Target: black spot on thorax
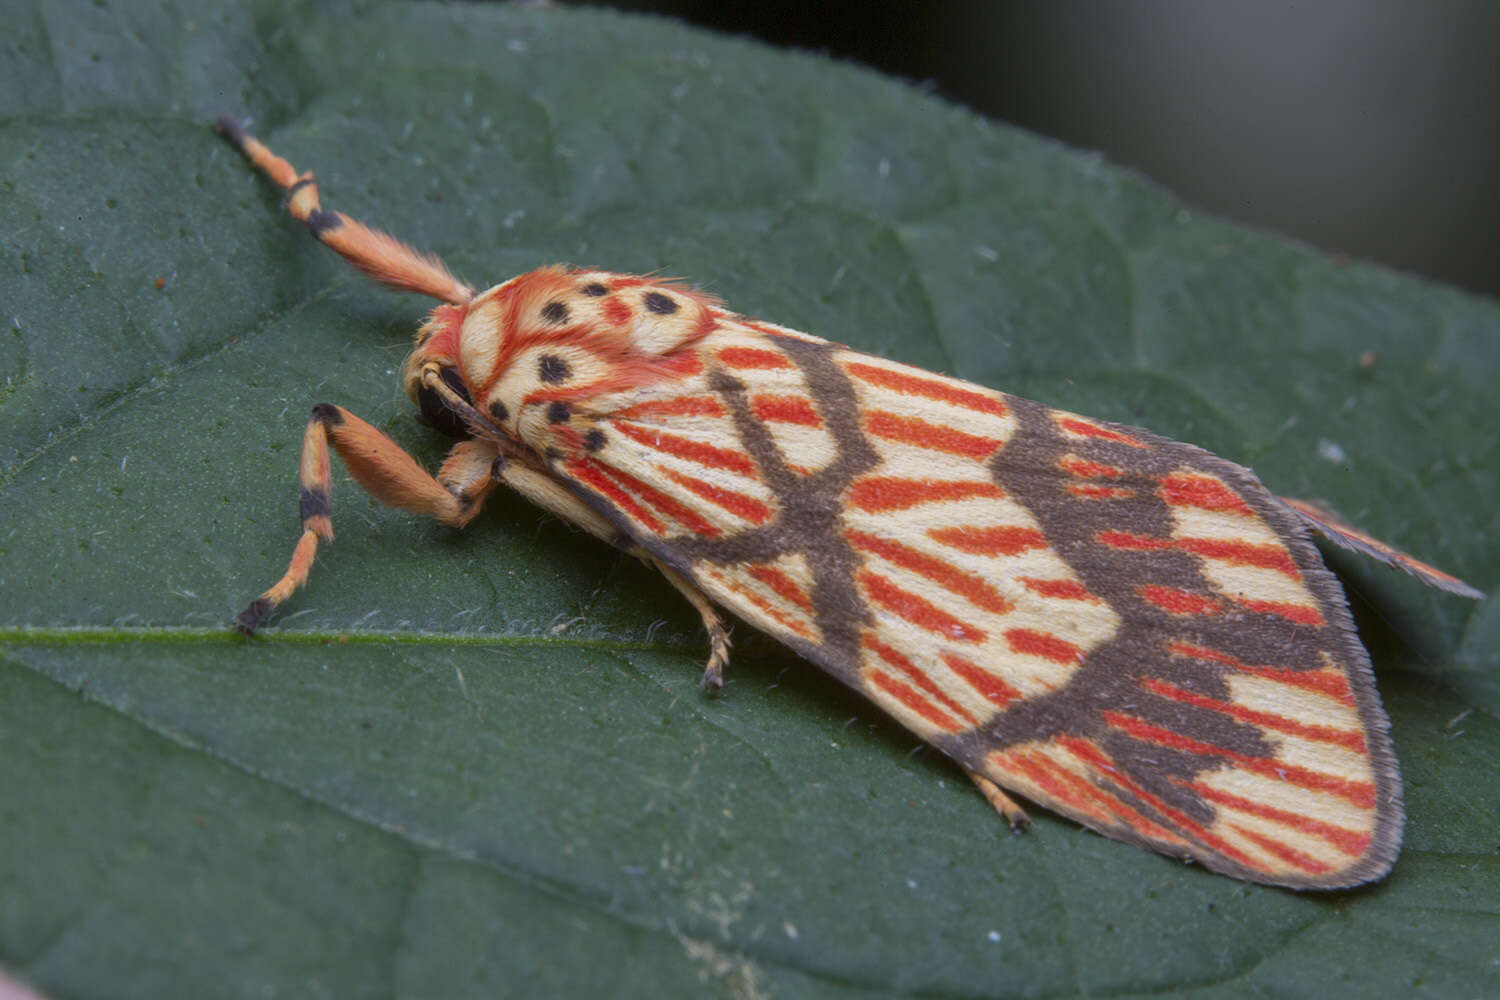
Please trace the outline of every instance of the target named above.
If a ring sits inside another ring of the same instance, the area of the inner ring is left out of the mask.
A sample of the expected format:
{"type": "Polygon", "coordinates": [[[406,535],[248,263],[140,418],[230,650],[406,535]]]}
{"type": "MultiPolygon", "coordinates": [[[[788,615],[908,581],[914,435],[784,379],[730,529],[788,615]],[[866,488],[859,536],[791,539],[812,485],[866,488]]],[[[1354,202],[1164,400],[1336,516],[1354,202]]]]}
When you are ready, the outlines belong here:
{"type": "Polygon", "coordinates": [[[566,381],[572,374],[571,367],[565,360],[555,355],[548,354],[541,356],[538,367],[538,376],[544,383],[557,384],[566,381]]]}
{"type": "Polygon", "coordinates": [[[669,315],[674,313],[679,309],[677,301],[662,293],[653,291],[647,293],[643,299],[644,305],[650,312],[660,315],[669,315]]]}
{"type": "Polygon", "coordinates": [[[558,301],[553,301],[546,304],[540,311],[541,318],[548,323],[559,324],[566,323],[569,318],[569,310],[565,303],[558,301]]]}

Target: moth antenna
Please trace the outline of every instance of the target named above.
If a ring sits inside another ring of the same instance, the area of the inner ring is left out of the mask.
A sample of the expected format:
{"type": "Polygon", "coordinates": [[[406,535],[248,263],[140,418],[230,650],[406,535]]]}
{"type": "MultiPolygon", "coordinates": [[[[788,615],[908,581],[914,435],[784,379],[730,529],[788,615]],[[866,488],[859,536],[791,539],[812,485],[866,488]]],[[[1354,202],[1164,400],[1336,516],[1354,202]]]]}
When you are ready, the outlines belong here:
{"type": "Polygon", "coordinates": [[[305,223],[314,236],[341,255],[361,271],[388,287],[419,293],[454,304],[465,304],[473,298],[474,290],[454,277],[439,258],[417,251],[383,231],[374,229],[341,213],[322,209],[313,172],[298,173],[292,165],[247,132],[241,122],[230,116],[222,116],[214,127],[256,167],[288,192],[287,209],[293,217],[305,223]]]}

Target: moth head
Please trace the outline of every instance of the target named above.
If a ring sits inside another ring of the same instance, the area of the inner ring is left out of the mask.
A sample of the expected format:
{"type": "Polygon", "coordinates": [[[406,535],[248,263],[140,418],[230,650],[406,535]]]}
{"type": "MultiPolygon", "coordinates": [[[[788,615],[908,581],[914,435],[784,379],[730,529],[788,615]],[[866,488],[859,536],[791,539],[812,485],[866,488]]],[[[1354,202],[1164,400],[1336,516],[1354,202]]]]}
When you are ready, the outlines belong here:
{"type": "Polygon", "coordinates": [[[713,299],[666,282],[602,272],[551,267],[534,271],[487,290],[468,304],[455,336],[457,371],[470,391],[473,407],[499,430],[543,453],[556,446],[579,446],[588,438],[590,416],[607,407],[603,398],[650,389],[652,385],[698,371],[693,345],[713,328],[717,313],[713,299]]]}
{"type": "Polygon", "coordinates": [[[459,370],[456,349],[466,306],[439,306],[415,335],[415,347],[404,363],[403,384],[408,395],[418,407],[418,421],[454,439],[470,439],[474,432],[451,403],[449,395],[438,388],[425,373],[432,372],[453,396],[472,404],[471,392],[459,370]]]}

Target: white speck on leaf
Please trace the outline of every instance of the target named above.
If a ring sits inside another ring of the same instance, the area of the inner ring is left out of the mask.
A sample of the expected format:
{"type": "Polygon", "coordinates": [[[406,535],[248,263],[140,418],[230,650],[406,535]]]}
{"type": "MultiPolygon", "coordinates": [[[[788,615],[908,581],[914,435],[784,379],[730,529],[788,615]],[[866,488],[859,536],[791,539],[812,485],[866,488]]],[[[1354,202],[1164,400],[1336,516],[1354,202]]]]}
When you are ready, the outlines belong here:
{"type": "Polygon", "coordinates": [[[1340,445],[1327,439],[1319,439],[1317,446],[1317,453],[1320,458],[1335,464],[1342,464],[1348,460],[1348,455],[1340,445]]]}

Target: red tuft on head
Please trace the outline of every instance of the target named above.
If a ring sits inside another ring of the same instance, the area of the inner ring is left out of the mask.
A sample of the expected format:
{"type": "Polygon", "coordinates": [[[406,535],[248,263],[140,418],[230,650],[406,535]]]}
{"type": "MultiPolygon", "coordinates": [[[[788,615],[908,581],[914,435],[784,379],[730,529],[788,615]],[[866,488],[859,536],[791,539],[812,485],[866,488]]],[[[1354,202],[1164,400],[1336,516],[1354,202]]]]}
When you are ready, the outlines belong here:
{"type": "Polygon", "coordinates": [[[459,332],[468,310],[467,305],[442,305],[432,311],[426,327],[435,331],[422,342],[423,353],[430,358],[457,358],[459,332]]]}

